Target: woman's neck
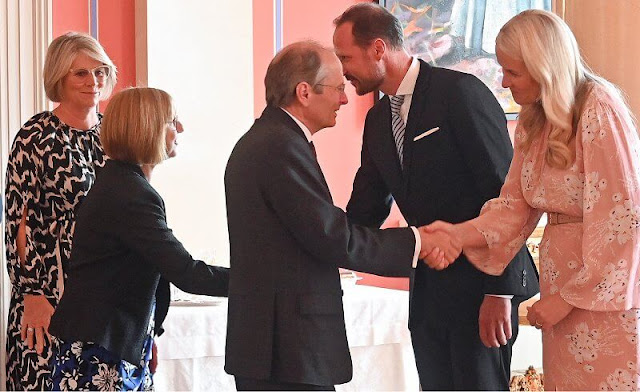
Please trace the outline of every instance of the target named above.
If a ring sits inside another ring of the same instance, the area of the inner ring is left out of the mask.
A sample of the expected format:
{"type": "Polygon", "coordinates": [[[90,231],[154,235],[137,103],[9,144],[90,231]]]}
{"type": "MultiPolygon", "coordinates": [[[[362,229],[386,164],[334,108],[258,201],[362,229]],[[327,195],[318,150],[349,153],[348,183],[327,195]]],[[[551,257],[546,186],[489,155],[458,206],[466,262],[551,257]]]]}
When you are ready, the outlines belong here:
{"type": "Polygon", "coordinates": [[[140,165],[143,172],[147,180],[150,181],[153,170],[155,166],[156,165],[148,164],[143,164],[141,165],[140,165]]]}
{"type": "Polygon", "coordinates": [[[54,113],[61,121],[70,126],[77,129],[86,130],[95,126],[98,122],[98,115],[96,111],[96,107],[80,108],[70,106],[63,103],[61,103],[58,107],[53,110],[54,113]]]}

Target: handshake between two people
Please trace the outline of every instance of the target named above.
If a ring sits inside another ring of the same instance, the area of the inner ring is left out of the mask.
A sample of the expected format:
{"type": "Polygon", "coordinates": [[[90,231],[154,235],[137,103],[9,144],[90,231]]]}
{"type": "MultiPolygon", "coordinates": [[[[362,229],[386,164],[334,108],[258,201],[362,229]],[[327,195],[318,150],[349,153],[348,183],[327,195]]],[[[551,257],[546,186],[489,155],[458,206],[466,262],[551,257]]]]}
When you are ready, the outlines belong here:
{"type": "Polygon", "coordinates": [[[419,256],[429,267],[438,270],[443,270],[453,263],[460,255],[463,249],[463,245],[460,237],[455,228],[455,225],[441,221],[436,221],[432,223],[418,228],[421,240],[421,248],[419,256]]]}

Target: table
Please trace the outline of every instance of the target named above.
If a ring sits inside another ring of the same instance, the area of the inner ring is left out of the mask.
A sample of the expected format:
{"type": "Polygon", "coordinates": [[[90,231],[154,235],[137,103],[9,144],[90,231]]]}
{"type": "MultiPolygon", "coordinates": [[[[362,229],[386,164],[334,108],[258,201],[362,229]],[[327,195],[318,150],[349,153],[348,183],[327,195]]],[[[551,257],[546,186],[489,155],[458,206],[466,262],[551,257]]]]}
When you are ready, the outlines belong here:
{"type": "MultiPolygon", "coordinates": [[[[337,391],[419,390],[419,382],[408,327],[408,292],[404,291],[357,285],[344,286],[343,301],[347,334],[353,362],[354,374],[351,382],[336,386],[337,391]]],[[[234,378],[223,371],[227,313],[227,299],[218,298],[209,303],[172,304],[164,325],[166,332],[157,339],[159,363],[155,378],[156,390],[235,390],[234,378]]]]}

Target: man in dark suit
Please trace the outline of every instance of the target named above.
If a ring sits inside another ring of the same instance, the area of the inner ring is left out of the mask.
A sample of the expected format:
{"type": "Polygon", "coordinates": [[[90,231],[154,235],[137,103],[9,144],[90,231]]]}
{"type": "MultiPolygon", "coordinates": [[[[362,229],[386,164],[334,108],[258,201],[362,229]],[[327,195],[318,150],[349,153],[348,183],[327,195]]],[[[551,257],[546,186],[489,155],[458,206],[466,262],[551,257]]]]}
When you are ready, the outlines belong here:
{"type": "Polygon", "coordinates": [[[302,42],[287,46],[271,61],[265,79],[267,108],[235,146],[226,168],[225,183],[231,256],[228,321],[225,371],[234,375],[238,390],[326,390],[352,379],[352,368],[345,330],[338,266],[390,276],[408,276],[420,252],[441,269],[461,252],[443,233],[421,237],[416,228],[380,230],[351,225],[343,211],[333,205],[330,193],[316,158],[310,136],[324,128],[334,126],[340,106],[347,103],[341,64],[332,51],[312,42],[302,42]]]}
{"type": "MultiPolygon", "coordinates": [[[[507,131],[504,113],[489,89],[472,75],[434,67],[410,56],[403,48],[403,32],[399,21],[383,7],[370,3],[360,3],[351,7],[335,20],[334,48],[344,67],[344,74],[360,95],[379,90],[386,94],[368,113],[365,124],[360,167],[356,175],[346,214],[352,222],[378,228],[389,213],[394,198],[409,225],[425,225],[434,221],[461,222],[477,216],[484,202],[498,195],[509,167],[513,152],[507,131]]],[[[512,345],[517,335],[518,321],[517,309],[520,302],[538,292],[537,274],[531,257],[524,247],[501,277],[493,277],[479,272],[462,255],[446,270],[438,271],[419,264],[411,280],[410,328],[421,385],[424,390],[482,389],[497,390],[508,389],[512,345]]]]}

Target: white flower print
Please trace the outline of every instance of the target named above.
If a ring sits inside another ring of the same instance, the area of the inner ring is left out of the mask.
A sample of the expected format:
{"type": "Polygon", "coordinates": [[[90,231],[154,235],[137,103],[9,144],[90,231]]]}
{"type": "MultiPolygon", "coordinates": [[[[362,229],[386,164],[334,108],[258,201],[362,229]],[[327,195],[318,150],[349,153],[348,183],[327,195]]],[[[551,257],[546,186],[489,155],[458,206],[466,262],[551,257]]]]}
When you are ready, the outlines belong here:
{"type": "Polygon", "coordinates": [[[71,372],[64,372],[64,376],[60,382],[60,389],[63,391],[74,390],[78,390],[78,385],[77,381],[78,377],[78,369],[73,368],[75,369],[71,369],[71,372]]]}
{"type": "MultiPolygon", "coordinates": [[[[619,314],[620,324],[624,330],[627,334],[626,338],[630,343],[635,344],[637,341],[637,322],[640,316],[636,311],[627,311],[619,314]]],[[[630,369],[635,369],[635,363],[630,361],[627,365],[628,365],[630,369]]]]}
{"type": "Polygon", "coordinates": [[[620,325],[624,328],[625,332],[632,333],[637,332],[636,325],[637,320],[640,319],[640,315],[634,313],[634,311],[622,312],[618,317],[621,321],[620,325]]]}
{"type": "Polygon", "coordinates": [[[576,275],[575,281],[576,285],[580,286],[586,284],[591,278],[591,272],[590,272],[588,264],[585,264],[578,272],[576,275]]]}
{"type": "Polygon", "coordinates": [[[622,391],[623,390],[631,391],[636,390],[636,385],[635,374],[633,374],[627,370],[621,369],[615,369],[615,371],[607,376],[606,383],[604,382],[600,384],[601,389],[606,390],[622,391]]]}
{"type": "Polygon", "coordinates": [[[591,212],[594,206],[599,200],[601,196],[601,191],[605,189],[607,184],[605,179],[598,181],[599,176],[599,172],[593,172],[586,174],[585,178],[584,191],[584,200],[585,204],[584,207],[586,212],[591,212]]]}
{"type": "MultiPolygon", "coordinates": [[[[625,290],[628,277],[628,271],[621,269],[617,269],[613,263],[608,263],[603,270],[602,280],[594,287],[593,291],[596,292],[596,299],[599,301],[609,302],[618,297],[619,299],[621,293],[625,290]]],[[[626,262],[619,263],[625,266],[626,262]]]]}
{"type": "Polygon", "coordinates": [[[71,344],[71,352],[77,357],[75,358],[80,358],[80,356],[82,353],[83,343],[80,341],[76,341],[71,344]]]}
{"type": "Polygon", "coordinates": [[[537,188],[532,199],[532,204],[535,206],[543,206],[547,204],[547,202],[545,196],[546,189],[545,189],[544,185],[541,185],[537,187],[537,188]]]}
{"type": "Polygon", "coordinates": [[[514,209],[513,204],[516,200],[511,194],[507,194],[502,197],[490,200],[483,206],[482,211],[492,209],[503,210],[505,209],[510,210],[514,209]]]}
{"type": "Polygon", "coordinates": [[[533,188],[533,175],[534,163],[531,161],[527,161],[529,162],[523,163],[522,170],[522,177],[523,189],[527,191],[531,191],[533,188]]]}
{"type": "Polygon", "coordinates": [[[120,382],[120,377],[118,371],[109,367],[106,363],[100,363],[98,366],[98,374],[95,374],[92,378],[92,383],[97,386],[99,391],[111,391],[115,389],[120,382]]]}
{"type": "Polygon", "coordinates": [[[560,274],[556,267],[554,260],[549,257],[546,261],[542,275],[542,280],[549,285],[550,294],[554,294],[558,291],[558,287],[555,283],[560,274]]]}
{"type": "Polygon", "coordinates": [[[566,336],[570,341],[568,349],[570,353],[574,356],[576,362],[581,364],[588,361],[595,361],[598,357],[599,341],[598,343],[599,333],[594,329],[590,331],[586,323],[583,322],[575,326],[575,333],[567,335],[566,336]]]}
{"type": "Polygon", "coordinates": [[[581,175],[567,174],[564,177],[564,181],[562,185],[562,189],[568,199],[568,204],[573,205],[580,201],[582,194],[584,186],[584,180],[581,175]]]}
{"type": "Polygon", "coordinates": [[[594,108],[588,108],[590,109],[583,114],[582,137],[583,143],[590,143],[594,141],[596,137],[596,132],[598,128],[595,118],[594,108]]]}
{"type": "Polygon", "coordinates": [[[612,242],[616,239],[619,244],[625,244],[630,239],[634,237],[636,233],[636,229],[640,226],[640,206],[633,205],[631,200],[627,199],[621,204],[619,203],[610,210],[609,215],[609,219],[607,223],[608,228],[607,239],[608,242],[612,242]]]}

